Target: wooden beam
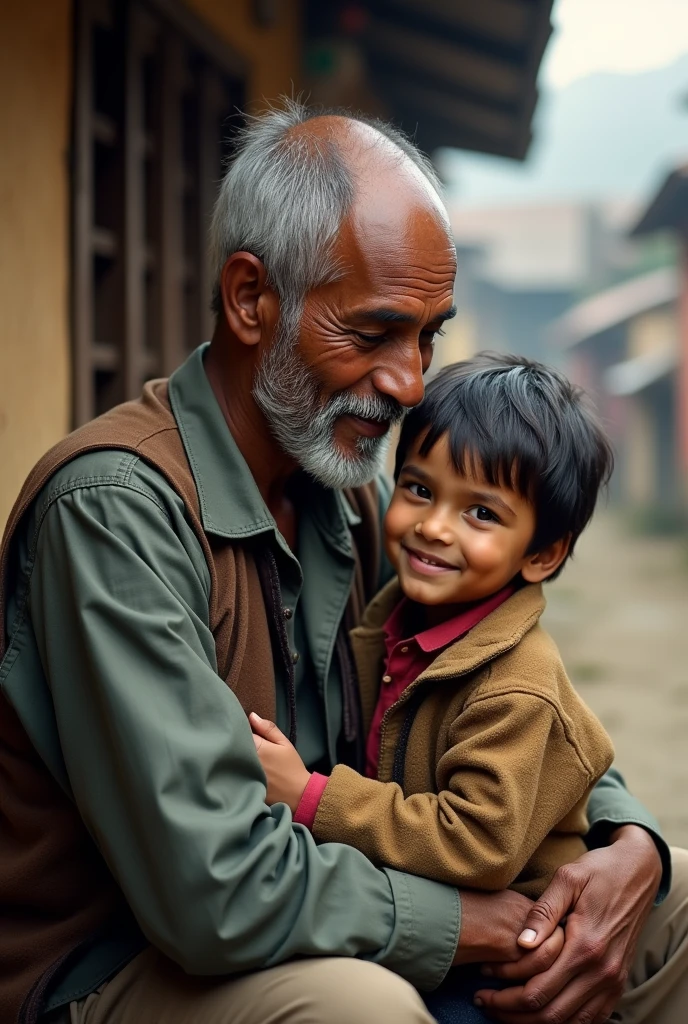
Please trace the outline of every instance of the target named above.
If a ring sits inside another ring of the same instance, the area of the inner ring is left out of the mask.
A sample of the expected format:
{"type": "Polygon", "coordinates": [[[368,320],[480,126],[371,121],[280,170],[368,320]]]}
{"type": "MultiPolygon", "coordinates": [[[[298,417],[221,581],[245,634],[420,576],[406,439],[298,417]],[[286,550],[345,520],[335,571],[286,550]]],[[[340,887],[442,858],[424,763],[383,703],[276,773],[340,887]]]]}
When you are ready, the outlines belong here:
{"type": "Polygon", "coordinates": [[[143,376],[142,357],[144,342],[144,270],[146,249],[144,231],[144,170],[143,147],[144,128],[143,115],[143,77],[144,29],[133,4],[126,30],[124,100],[124,213],[123,236],[123,285],[124,299],[122,389],[124,399],[135,398],[140,392],[143,376]]]}
{"type": "Polygon", "coordinates": [[[412,76],[417,72],[486,98],[505,103],[516,103],[528,84],[527,74],[517,66],[480,53],[474,49],[443,40],[433,35],[425,35],[392,25],[379,18],[373,18],[362,41],[373,61],[383,57],[390,58],[404,70],[404,75],[412,76]]]}
{"type": "MultiPolygon", "coordinates": [[[[441,90],[418,85],[396,76],[386,75],[376,75],[374,80],[385,97],[389,98],[390,102],[416,112],[421,118],[425,116],[438,117],[456,125],[458,129],[469,131],[474,136],[482,136],[496,143],[510,143],[514,136],[516,127],[513,117],[477,102],[454,98],[441,90]]],[[[444,145],[456,145],[449,137],[444,145]]]]}
{"type": "Polygon", "coordinates": [[[89,4],[84,0],[75,7],[75,73],[72,156],[73,182],[72,205],[72,284],[71,307],[72,333],[72,411],[74,427],[91,419],[94,414],[91,353],[94,317],[93,304],[91,239],[93,198],[93,165],[91,135],[93,98],[92,91],[92,19],[89,4]]]}
{"type": "Polygon", "coordinates": [[[520,47],[527,44],[532,25],[533,9],[532,0],[393,0],[388,4],[382,4],[382,8],[393,7],[396,13],[403,12],[415,14],[427,20],[445,24],[447,28],[457,32],[470,32],[509,46],[520,47]]]}
{"type": "Polygon", "coordinates": [[[214,317],[210,308],[215,273],[210,254],[210,228],[212,213],[222,173],[220,158],[220,140],[218,136],[224,106],[222,85],[216,72],[205,63],[201,69],[200,88],[198,198],[198,232],[199,272],[198,292],[199,296],[199,341],[210,339],[214,326],[214,317]]]}
{"type": "Polygon", "coordinates": [[[156,163],[157,238],[155,247],[158,255],[158,312],[157,321],[160,330],[161,372],[166,377],[179,365],[183,358],[182,247],[182,189],[181,86],[183,75],[183,48],[177,34],[167,29],[162,36],[159,106],[159,153],[156,163]]]}

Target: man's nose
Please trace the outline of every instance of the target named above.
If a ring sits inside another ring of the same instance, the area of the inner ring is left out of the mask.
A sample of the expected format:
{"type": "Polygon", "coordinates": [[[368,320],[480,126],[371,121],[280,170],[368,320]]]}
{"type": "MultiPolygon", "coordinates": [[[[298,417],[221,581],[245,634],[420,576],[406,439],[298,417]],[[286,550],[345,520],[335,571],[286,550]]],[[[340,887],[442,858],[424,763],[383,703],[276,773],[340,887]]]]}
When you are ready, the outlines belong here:
{"type": "Polygon", "coordinates": [[[376,369],[373,376],[373,382],[377,391],[393,398],[405,408],[410,408],[418,404],[424,396],[423,365],[420,351],[416,348],[415,352],[403,353],[397,353],[397,358],[387,362],[376,369]]]}

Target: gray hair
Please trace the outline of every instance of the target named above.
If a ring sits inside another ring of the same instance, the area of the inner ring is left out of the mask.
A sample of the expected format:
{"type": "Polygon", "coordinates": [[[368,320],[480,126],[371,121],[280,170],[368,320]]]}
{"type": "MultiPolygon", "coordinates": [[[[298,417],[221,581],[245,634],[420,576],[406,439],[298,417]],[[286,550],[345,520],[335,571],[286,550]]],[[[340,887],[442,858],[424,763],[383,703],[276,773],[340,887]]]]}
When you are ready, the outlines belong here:
{"type": "Polygon", "coordinates": [[[311,133],[293,131],[318,115],[338,115],[370,126],[398,148],[401,159],[408,157],[441,198],[442,185],[428,158],[402,132],[385,122],[345,111],[310,108],[293,99],[283,98],[280,106],[250,120],[240,134],[235,157],[222,181],[211,224],[211,256],[215,279],[211,308],[219,315],[221,308],[219,281],[224,263],[235,252],[248,251],[264,262],[269,282],[280,298],[282,316],[293,323],[299,317],[305,295],[314,288],[335,279],[341,271],[333,256],[333,242],[354,200],[355,184],[353,173],[334,137],[326,139],[311,133]]]}

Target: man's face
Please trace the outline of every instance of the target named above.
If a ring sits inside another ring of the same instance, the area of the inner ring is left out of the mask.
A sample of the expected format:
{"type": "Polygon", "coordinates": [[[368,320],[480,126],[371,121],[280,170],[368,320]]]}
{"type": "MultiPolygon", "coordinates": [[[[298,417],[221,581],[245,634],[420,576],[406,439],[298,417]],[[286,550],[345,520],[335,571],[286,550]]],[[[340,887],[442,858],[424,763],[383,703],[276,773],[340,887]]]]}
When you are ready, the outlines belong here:
{"type": "Polygon", "coordinates": [[[441,209],[422,187],[389,175],[362,192],[340,233],[335,252],[342,273],[339,280],[315,289],[306,298],[300,323],[290,337],[276,338],[259,373],[255,395],[281,443],[300,465],[327,486],[356,486],[372,478],[383,462],[392,426],[423,397],[423,377],[432,359],[434,337],[453,310],[455,254],[441,209]]]}

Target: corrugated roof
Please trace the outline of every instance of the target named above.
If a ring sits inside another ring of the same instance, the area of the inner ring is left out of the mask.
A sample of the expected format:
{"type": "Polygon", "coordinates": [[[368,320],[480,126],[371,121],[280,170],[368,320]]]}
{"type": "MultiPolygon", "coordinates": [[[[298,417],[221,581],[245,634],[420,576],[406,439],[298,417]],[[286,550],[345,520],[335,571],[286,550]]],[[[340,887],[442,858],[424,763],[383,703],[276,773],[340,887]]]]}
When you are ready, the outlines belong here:
{"type": "Polygon", "coordinates": [[[647,312],[675,301],[679,293],[678,275],[674,268],[668,267],[632,279],[598,294],[577,304],[549,326],[547,336],[550,343],[564,349],[569,349],[631,319],[640,313],[647,312]]]}

